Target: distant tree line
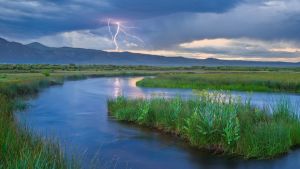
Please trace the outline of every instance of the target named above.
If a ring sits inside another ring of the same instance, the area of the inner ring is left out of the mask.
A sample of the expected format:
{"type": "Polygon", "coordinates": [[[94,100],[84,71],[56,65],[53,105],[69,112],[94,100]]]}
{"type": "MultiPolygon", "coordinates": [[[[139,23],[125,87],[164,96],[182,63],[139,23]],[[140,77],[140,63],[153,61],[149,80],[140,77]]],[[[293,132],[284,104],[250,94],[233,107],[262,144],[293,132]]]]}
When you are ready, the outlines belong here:
{"type": "Polygon", "coordinates": [[[26,72],[34,73],[35,72],[40,72],[40,70],[50,70],[50,73],[52,70],[73,71],[88,71],[92,70],[96,71],[111,70],[150,70],[155,71],[155,70],[159,71],[164,70],[198,70],[219,71],[296,71],[296,72],[300,71],[300,67],[256,67],[224,66],[211,67],[207,66],[193,66],[189,67],[173,66],[168,67],[150,66],[141,65],[139,66],[135,66],[126,65],[128,66],[118,65],[87,65],[65,64],[66,65],[59,64],[0,64],[0,71],[19,72],[19,71],[26,72]]]}

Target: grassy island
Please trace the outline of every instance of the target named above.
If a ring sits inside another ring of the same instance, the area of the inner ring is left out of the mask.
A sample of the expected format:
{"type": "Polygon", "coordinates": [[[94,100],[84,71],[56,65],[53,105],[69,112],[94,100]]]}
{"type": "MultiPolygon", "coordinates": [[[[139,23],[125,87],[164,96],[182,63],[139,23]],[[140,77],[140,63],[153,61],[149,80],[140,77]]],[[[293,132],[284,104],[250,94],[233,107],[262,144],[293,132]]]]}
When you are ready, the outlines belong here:
{"type": "Polygon", "coordinates": [[[241,156],[245,158],[254,158],[265,159],[274,157],[287,152],[293,147],[300,144],[300,121],[293,108],[287,99],[282,99],[272,106],[272,110],[268,109],[259,109],[251,106],[251,101],[241,102],[240,99],[218,93],[213,93],[203,92],[196,98],[186,100],[178,97],[170,99],[161,98],[141,99],[143,98],[131,99],[120,97],[108,101],[109,112],[118,120],[132,122],[142,125],[155,128],[165,132],[175,134],[186,140],[193,146],[215,152],[241,156]]]}

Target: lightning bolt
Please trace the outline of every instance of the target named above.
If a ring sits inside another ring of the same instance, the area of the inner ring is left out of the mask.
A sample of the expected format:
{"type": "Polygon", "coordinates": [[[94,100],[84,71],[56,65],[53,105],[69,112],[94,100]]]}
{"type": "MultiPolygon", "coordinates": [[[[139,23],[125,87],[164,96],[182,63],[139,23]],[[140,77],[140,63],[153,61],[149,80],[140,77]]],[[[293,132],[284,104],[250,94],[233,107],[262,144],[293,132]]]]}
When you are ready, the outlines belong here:
{"type": "Polygon", "coordinates": [[[119,51],[119,46],[117,42],[117,38],[120,30],[120,23],[118,22],[115,24],[117,25],[117,29],[113,39],[114,43],[116,47],[115,50],[118,51],[119,51]]]}
{"type": "Polygon", "coordinates": [[[120,33],[122,33],[127,37],[129,37],[136,40],[137,41],[143,44],[144,46],[144,41],[140,38],[139,37],[132,34],[127,31],[127,29],[133,29],[137,27],[128,27],[123,25],[119,22],[111,22],[111,19],[108,19],[107,24],[110,35],[113,43],[114,43],[115,47],[115,51],[119,51],[118,37],[120,33]],[[111,28],[111,24],[114,24],[116,27],[116,31],[114,35],[111,28]]]}
{"type": "Polygon", "coordinates": [[[137,36],[131,34],[126,31],[124,26],[121,25],[120,27],[120,31],[126,35],[127,36],[137,40],[143,43],[145,42],[140,38],[137,36]]]}
{"type": "Polygon", "coordinates": [[[117,25],[117,29],[115,34],[113,36],[113,32],[112,34],[110,23],[111,21],[109,18],[108,23],[108,27],[112,40],[115,45],[115,51],[119,51],[119,46],[117,40],[118,34],[119,36],[120,28],[120,24],[121,23],[117,22],[114,24],[117,25]]]}
{"type": "Polygon", "coordinates": [[[108,29],[111,36],[112,41],[113,40],[113,36],[110,25],[111,19],[108,19],[107,26],[108,24],[108,29]]]}

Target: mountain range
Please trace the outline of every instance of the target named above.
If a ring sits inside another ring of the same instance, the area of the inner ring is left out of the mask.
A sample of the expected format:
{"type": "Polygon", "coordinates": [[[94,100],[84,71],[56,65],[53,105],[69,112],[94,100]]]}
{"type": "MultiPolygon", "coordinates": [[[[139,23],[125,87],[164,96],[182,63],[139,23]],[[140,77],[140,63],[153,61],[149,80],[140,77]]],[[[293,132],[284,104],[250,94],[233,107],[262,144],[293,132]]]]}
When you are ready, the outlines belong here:
{"type": "Polygon", "coordinates": [[[15,64],[71,64],[69,63],[78,64],[102,64],[109,65],[107,64],[116,65],[141,65],[164,66],[255,66],[262,67],[260,66],[279,67],[299,67],[300,63],[280,62],[267,62],[253,61],[231,60],[221,60],[213,58],[203,59],[195,59],[180,57],[169,57],[154,55],[142,54],[126,52],[110,52],[99,50],[65,47],[49,47],[42,44],[36,42],[28,44],[24,44],[16,42],[11,42],[4,39],[0,38],[0,64],[6,64],[10,63],[15,64]]]}

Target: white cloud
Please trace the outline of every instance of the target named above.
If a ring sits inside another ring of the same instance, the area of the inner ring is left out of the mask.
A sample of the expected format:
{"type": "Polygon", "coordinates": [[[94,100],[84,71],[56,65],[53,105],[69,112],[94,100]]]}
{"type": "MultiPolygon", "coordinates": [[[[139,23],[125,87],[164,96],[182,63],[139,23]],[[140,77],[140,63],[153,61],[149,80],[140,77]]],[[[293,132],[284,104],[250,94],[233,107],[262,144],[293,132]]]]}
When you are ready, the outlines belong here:
{"type": "Polygon", "coordinates": [[[114,48],[112,41],[108,38],[104,36],[97,35],[92,33],[88,30],[83,30],[79,31],[75,31],[60,33],[55,35],[40,37],[40,38],[23,41],[25,43],[35,42],[36,41],[52,47],[60,47],[65,46],[79,48],[95,49],[102,50],[106,50],[114,48]]]}
{"type": "Polygon", "coordinates": [[[231,39],[227,39],[222,38],[218,39],[210,39],[196,40],[191,42],[185,43],[180,44],[179,46],[183,48],[189,48],[187,49],[206,47],[226,47],[232,44],[233,41],[231,39]]]}
{"type": "Polygon", "coordinates": [[[285,47],[280,47],[282,48],[271,48],[270,51],[277,52],[283,52],[292,53],[296,53],[300,52],[300,48],[285,47]]]}
{"type": "Polygon", "coordinates": [[[214,54],[217,56],[227,56],[233,58],[237,57],[242,56],[250,58],[255,58],[259,57],[263,59],[274,58],[272,57],[284,58],[288,59],[289,58],[300,58],[300,44],[292,41],[266,41],[254,39],[244,38],[238,38],[236,39],[210,39],[198,40],[190,42],[183,43],[178,45],[181,50],[185,51],[189,51],[192,53],[198,53],[198,52],[210,54],[214,54]]]}
{"type": "Polygon", "coordinates": [[[229,39],[221,38],[223,39],[216,38],[218,39],[209,39],[197,40],[190,42],[182,43],[178,45],[180,48],[187,49],[191,49],[212,48],[227,49],[225,48],[234,49],[243,48],[249,50],[263,49],[268,50],[275,50],[279,51],[280,49],[285,50],[289,52],[295,52],[299,51],[300,47],[300,44],[296,42],[279,40],[268,41],[246,38],[229,39]]]}

